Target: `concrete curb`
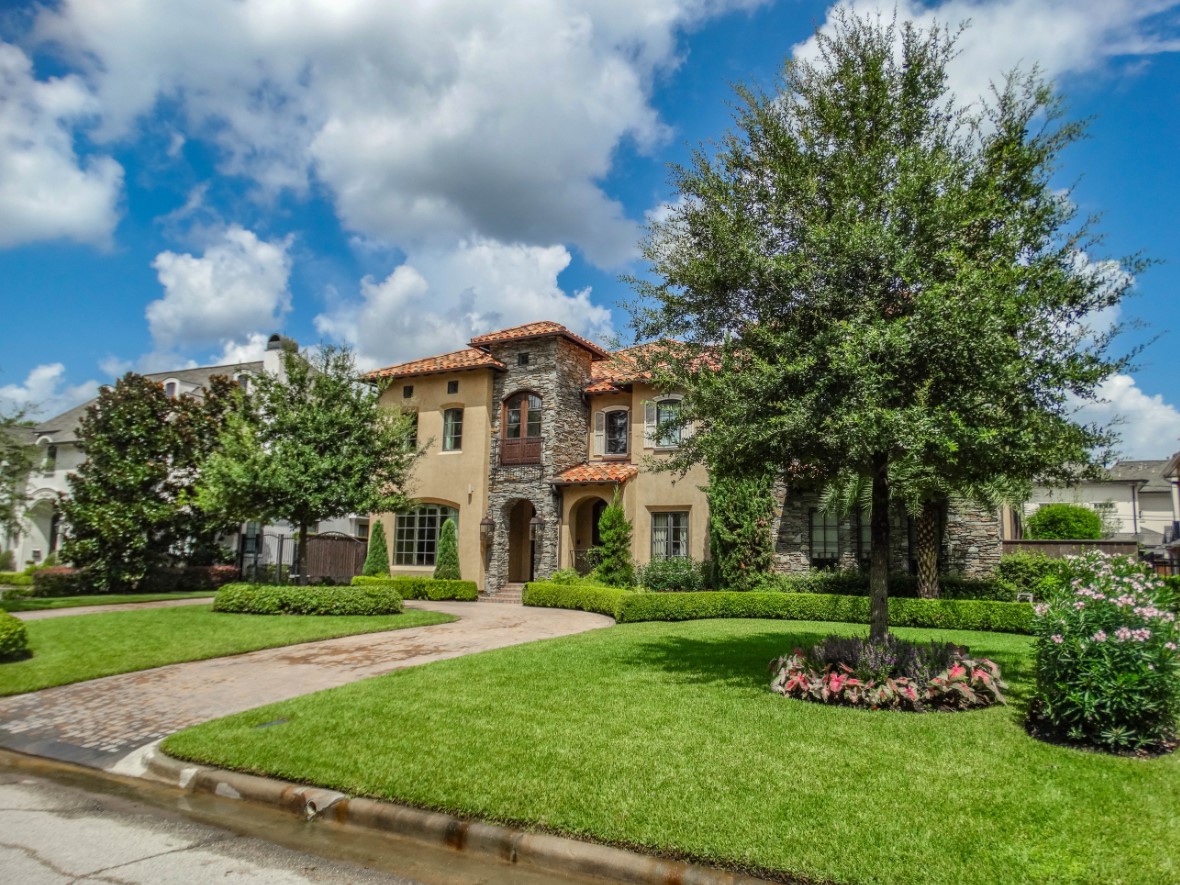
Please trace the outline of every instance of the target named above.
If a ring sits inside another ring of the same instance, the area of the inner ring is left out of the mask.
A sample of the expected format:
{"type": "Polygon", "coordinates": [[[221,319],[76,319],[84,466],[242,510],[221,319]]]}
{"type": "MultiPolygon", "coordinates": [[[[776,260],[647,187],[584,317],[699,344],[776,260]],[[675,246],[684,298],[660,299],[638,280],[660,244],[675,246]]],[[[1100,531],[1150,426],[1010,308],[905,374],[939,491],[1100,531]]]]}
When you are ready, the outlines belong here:
{"type": "Polygon", "coordinates": [[[557,873],[564,873],[635,885],[763,885],[768,881],[736,873],[652,857],[612,847],[457,818],[450,815],[362,798],[352,798],[338,792],[182,762],[166,756],[155,746],[144,755],[145,776],[189,792],[207,793],[240,801],[263,803],[309,820],[322,819],[349,826],[387,833],[424,844],[557,873]]]}

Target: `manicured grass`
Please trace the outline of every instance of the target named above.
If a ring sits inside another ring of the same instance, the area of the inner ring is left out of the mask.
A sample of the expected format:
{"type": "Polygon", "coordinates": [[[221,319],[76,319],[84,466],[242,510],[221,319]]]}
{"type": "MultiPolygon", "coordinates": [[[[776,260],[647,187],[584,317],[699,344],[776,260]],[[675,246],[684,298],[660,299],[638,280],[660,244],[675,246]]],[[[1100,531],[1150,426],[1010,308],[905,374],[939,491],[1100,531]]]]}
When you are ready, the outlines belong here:
{"type": "Polygon", "coordinates": [[[413,668],[208,723],[167,738],[165,750],[181,757],[482,818],[528,825],[703,861],[844,882],[911,883],[1098,882],[1180,882],[1180,757],[1141,761],[1050,746],[1027,737],[1021,724],[1031,685],[1030,639],[1008,634],[898,629],[903,638],[953,640],[999,662],[1010,685],[1011,706],[964,713],[922,715],[825,707],[769,693],[768,660],[831,632],[863,632],[848,624],[721,620],[627,625],[413,668]],[[255,726],[281,718],[290,721],[260,730],[255,726]]]}
{"type": "Polygon", "coordinates": [[[412,611],[397,615],[371,616],[304,616],[213,613],[209,606],[193,606],[91,614],[26,622],[33,658],[0,664],[0,695],[9,695],[74,682],[165,665],[354,634],[362,634],[455,621],[453,616],[427,611],[412,611]]]}
{"type": "Polygon", "coordinates": [[[0,608],[12,612],[66,608],[95,605],[106,605],[194,598],[213,598],[215,590],[191,592],[128,594],[102,594],[59,597],[31,598],[0,598],[0,608]]]}

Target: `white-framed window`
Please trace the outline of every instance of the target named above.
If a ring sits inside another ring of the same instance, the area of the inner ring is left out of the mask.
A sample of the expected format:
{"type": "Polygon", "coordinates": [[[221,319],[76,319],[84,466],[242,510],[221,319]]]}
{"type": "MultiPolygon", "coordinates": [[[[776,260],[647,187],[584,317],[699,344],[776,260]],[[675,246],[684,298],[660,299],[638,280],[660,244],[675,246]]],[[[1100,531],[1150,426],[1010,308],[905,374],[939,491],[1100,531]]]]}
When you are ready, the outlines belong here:
{"type": "Polygon", "coordinates": [[[594,441],[594,455],[625,456],[629,453],[630,431],[630,410],[626,407],[609,407],[595,412],[594,441]]]}
{"type": "Polygon", "coordinates": [[[427,504],[395,515],[394,566],[435,566],[439,532],[444,521],[449,518],[454,520],[458,528],[458,510],[444,505],[427,504]]]}
{"type": "Polygon", "coordinates": [[[689,511],[661,511],[652,513],[651,559],[683,558],[689,556],[689,511]]]}
{"type": "Polygon", "coordinates": [[[817,508],[811,508],[809,516],[810,553],[811,567],[816,568],[829,568],[837,565],[839,560],[838,523],[835,516],[817,508]]]}
{"type": "Polygon", "coordinates": [[[462,446],[463,408],[449,408],[443,412],[443,423],[444,427],[442,451],[460,451],[462,446]]]}
{"type": "Polygon", "coordinates": [[[678,395],[668,395],[645,403],[645,448],[678,448],[682,438],[682,428],[661,426],[676,419],[680,412],[682,397],[678,395]]]}

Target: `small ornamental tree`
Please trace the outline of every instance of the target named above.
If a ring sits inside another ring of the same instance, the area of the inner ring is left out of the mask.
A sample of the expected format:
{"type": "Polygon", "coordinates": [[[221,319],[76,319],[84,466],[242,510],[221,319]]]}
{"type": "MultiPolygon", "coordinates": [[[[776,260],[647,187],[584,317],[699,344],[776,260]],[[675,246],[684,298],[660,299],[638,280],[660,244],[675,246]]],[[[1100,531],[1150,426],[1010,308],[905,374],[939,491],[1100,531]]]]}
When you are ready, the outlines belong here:
{"type": "Polygon", "coordinates": [[[440,580],[461,580],[461,575],[457,544],[457,529],[453,519],[449,518],[443,522],[440,532],[437,551],[436,565],[433,577],[440,580]]]}
{"type": "Polygon", "coordinates": [[[599,520],[599,534],[601,542],[597,549],[598,563],[593,573],[607,586],[622,587],[631,586],[634,582],[634,568],[631,553],[632,526],[626,517],[620,497],[617,490],[612,501],[603,511],[599,520]]]}
{"type": "Polygon", "coordinates": [[[758,577],[769,572],[773,564],[774,543],[771,534],[775,502],[771,477],[734,478],[712,475],[707,490],[709,505],[710,550],[722,588],[729,590],[748,590],[757,582],[758,577]]]}
{"type": "Polygon", "coordinates": [[[1103,532],[1101,516],[1096,512],[1084,506],[1066,503],[1044,504],[1027,519],[1025,527],[1025,534],[1029,539],[1042,540],[1097,540],[1102,538],[1103,532]]]}
{"type": "Polygon", "coordinates": [[[9,415],[0,414],[0,528],[11,538],[20,528],[20,520],[27,498],[27,476],[31,468],[34,448],[30,445],[32,437],[23,413],[17,412],[9,415]]]}
{"type": "Polygon", "coordinates": [[[221,448],[210,458],[202,474],[199,497],[202,506],[235,520],[286,521],[298,528],[298,574],[307,578],[307,534],[314,523],[352,513],[397,511],[406,507],[405,483],[417,453],[409,442],[413,429],[407,415],[385,409],[378,405],[379,390],[360,382],[351,350],[325,346],[314,354],[284,353],[282,375],[261,374],[254,381],[245,414],[232,416],[221,436],[221,448]]]}
{"type": "Polygon", "coordinates": [[[362,572],[363,576],[387,576],[389,572],[389,559],[387,543],[382,521],[378,519],[375,523],[370,534],[366,556],[362,572]]]}

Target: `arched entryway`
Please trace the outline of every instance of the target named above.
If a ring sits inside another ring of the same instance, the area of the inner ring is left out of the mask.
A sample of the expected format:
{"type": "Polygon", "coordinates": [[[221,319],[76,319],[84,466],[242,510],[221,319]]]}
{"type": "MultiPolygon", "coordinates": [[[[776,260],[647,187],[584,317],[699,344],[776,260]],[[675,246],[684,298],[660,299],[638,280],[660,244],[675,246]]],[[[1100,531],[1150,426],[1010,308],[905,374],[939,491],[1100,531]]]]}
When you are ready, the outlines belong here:
{"type": "Polygon", "coordinates": [[[572,565],[580,574],[586,574],[593,568],[588,556],[589,550],[600,545],[599,520],[608,503],[604,498],[593,496],[578,501],[573,507],[570,513],[570,525],[572,545],[572,565]]]}
{"type": "Polygon", "coordinates": [[[528,500],[518,500],[509,507],[508,524],[508,561],[507,578],[509,583],[523,583],[533,580],[536,560],[535,551],[535,540],[532,536],[532,521],[536,514],[535,506],[528,500]]]}

